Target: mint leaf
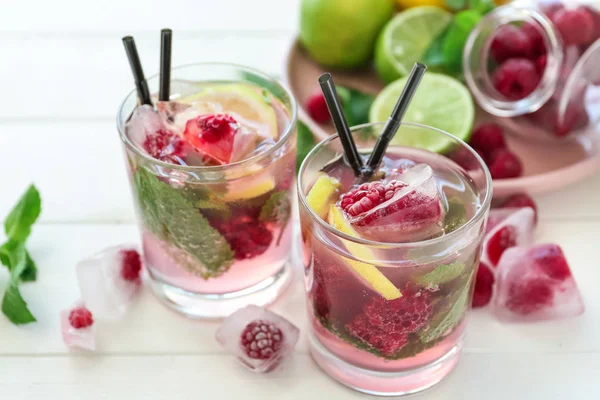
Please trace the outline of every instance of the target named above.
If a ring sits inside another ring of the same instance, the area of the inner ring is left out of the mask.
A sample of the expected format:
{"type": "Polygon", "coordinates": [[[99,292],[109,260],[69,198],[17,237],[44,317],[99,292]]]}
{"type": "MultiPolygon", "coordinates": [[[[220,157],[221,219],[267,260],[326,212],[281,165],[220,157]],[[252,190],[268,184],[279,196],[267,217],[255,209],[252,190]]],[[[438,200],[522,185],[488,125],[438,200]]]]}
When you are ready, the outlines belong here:
{"type": "Polygon", "coordinates": [[[413,278],[416,282],[425,287],[433,285],[441,285],[449,282],[459,277],[465,268],[465,264],[460,262],[453,262],[455,263],[446,264],[437,266],[434,270],[424,275],[413,278]]]}
{"type": "Polygon", "coordinates": [[[190,198],[190,194],[184,194],[181,190],[172,187],[144,168],[139,168],[134,177],[134,185],[140,213],[145,226],[158,238],[167,244],[183,251],[172,251],[171,254],[177,254],[177,261],[191,272],[206,279],[218,276],[228,270],[233,261],[234,253],[228,243],[217,230],[210,226],[209,222],[199,211],[195,203],[190,198]],[[195,262],[183,261],[187,256],[193,257],[195,262]]]}
{"type": "Polygon", "coordinates": [[[5,232],[8,238],[15,241],[25,241],[31,232],[31,227],[38,217],[41,211],[41,199],[38,191],[34,185],[30,185],[26,191],[21,197],[6,218],[4,222],[5,232]]]}
{"type": "Polygon", "coordinates": [[[337,90],[342,102],[343,107],[349,126],[354,126],[364,124],[369,122],[369,114],[371,106],[374,100],[374,96],[360,91],[353,88],[348,88],[341,86],[337,86],[337,90]]]}
{"type": "Polygon", "coordinates": [[[11,279],[15,279],[18,280],[27,267],[27,252],[25,248],[24,242],[9,240],[0,247],[0,258],[3,264],[7,266],[11,273],[11,279]]]}
{"type": "Polygon", "coordinates": [[[291,204],[289,195],[286,191],[274,192],[263,206],[259,217],[261,221],[268,222],[274,222],[280,227],[280,231],[278,239],[276,243],[279,245],[285,228],[291,216],[291,204]]]}
{"type": "Polygon", "coordinates": [[[470,33],[482,17],[481,13],[475,10],[466,10],[457,13],[453,22],[448,29],[443,45],[444,64],[446,72],[451,73],[460,73],[462,69],[462,57],[465,44],[470,33]]]}
{"type": "Polygon", "coordinates": [[[29,282],[36,281],[37,277],[37,270],[38,272],[37,266],[33,259],[31,257],[28,251],[26,251],[26,254],[25,267],[22,273],[21,274],[21,280],[27,282],[29,282]]]}
{"type": "Polygon", "coordinates": [[[494,0],[469,0],[469,7],[472,9],[477,11],[483,15],[485,15],[496,7],[494,0]]]}
{"type": "Polygon", "coordinates": [[[448,210],[445,217],[444,222],[444,232],[447,234],[452,232],[467,222],[466,215],[466,210],[464,205],[460,198],[456,197],[453,197],[448,200],[448,210]]]}
{"type": "Polygon", "coordinates": [[[423,63],[425,63],[429,69],[442,68],[445,62],[443,50],[443,44],[446,38],[447,33],[449,29],[445,29],[430,45],[423,57],[423,63]]]}
{"type": "Polygon", "coordinates": [[[467,0],[446,0],[446,5],[450,10],[454,11],[458,11],[464,9],[466,6],[467,0]]]}
{"type": "Polygon", "coordinates": [[[22,297],[18,288],[18,285],[12,279],[6,290],[3,298],[1,307],[2,311],[10,321],[17,325],[30,323],[36,321],[35,317],[31,313],[28,308],[26,303],[22,297]]]}
{"type": "Polygon", "coordinates": [[[306,125],[300,121],[298,121],[297,126],[297,161],[296,168],[297,172],[298,172],[303,161],[315,145],[315,140],[312,133],[306,125]]]}

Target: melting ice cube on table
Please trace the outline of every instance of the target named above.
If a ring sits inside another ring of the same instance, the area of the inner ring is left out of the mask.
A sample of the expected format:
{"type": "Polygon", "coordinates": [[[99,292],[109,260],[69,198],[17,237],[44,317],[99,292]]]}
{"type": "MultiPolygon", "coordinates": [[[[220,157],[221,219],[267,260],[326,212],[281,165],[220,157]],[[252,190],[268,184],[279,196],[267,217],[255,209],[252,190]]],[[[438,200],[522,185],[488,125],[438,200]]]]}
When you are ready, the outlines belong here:
{"type": "Polygon", "coordinates": [[[299,329],[294,325],[284,318],[263,308],[254,305],[250,305],[236,311],[223,321],[216,333],[216,339],[223,347],[231,353],[245,366],[255,372],[268,372],[279,366],[292,351],[299,337],[299,329]]]}
{"type": "MultiPolygon", "coordinates": [[[[512,247],[529,245],[533,242],[534,218],[535,214],[533,209],[529,208],[522,208],[513,213],[508,212],[510,215],[494,226],[493,229],[489,230],[484,239],[482,260],[494,268],[498,263],[505,250],[512,247]]],[[[503,212],[498,209],[498,213],[503,212]]]]}
{"type": "Polygon", "coordinates": [[[390,242],[409,242],[423,240],[440,235],[443,231],[443,221],[445,212],[443,208],[432,168],[425,164],[419,164],[406,170],[391,180],[370,182],[361,185],[341,197],[340,204],[353,228],[363,237],[372,240],[390,242]]]}
{"type": "Polygon", "coordinates": [[[553,244],[542,244],[529,247],[515,247],[505,251],[497,268],[496,295],[494,303],[494,311],[498,318],[507,321],[531,321],[556,319],[576,316],[582,314],[584,310],[584,305],[567,261],[560,247],[553,244]]]}
{"type": "Polygon", "coordinates": [[[91,257],[80,261],[76,268],[77,279],[82,298],[87,308],[98,318],[115,320],[122,316],[130,303],[139,290],[141,285],[140,273],[142,266],[139,253],[132,247],[112,247],[102,251],[91,257]]]}
{"type": "Polygon", "coordinates": [[[63,340],[67,346],[90,350],[95,350],[95,341],[94,322],[92,313],[84,306],[83,302],[78,302],[72,307],[60,312],[61,329],[63,340]]]}

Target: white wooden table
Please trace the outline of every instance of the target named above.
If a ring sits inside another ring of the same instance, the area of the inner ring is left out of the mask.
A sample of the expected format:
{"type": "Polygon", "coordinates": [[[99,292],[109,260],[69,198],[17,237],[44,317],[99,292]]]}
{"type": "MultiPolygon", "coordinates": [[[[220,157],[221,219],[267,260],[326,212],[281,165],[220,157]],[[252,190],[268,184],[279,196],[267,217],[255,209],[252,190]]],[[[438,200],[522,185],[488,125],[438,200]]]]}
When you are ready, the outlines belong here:
{"type": "MultiPolygon", "coordinates": [[[[68,351],[61,340],[58,312],[78,297],[74,268],[76,261],[106,246],[138,240],[115,120],[118,104],[133,85],[120,37],[126,34],[134,34],[148,76],[158,69],[160,28],[174,28],[174,65],[200,61],[219,60],[246,64],[273,74],[281,74],[286,50],[297,28],[297,0],[162,0],[102,1],[62,0],[5,3],[0,14],[0,168],[2,180],[0,216],[4,216],[27,185],[34,181],[43,196],[43,214],[30,239],[29,247],[40,268],[38,283],[22,285],[22,293],[39,322],[16,328],[0,314],[0,399],[193,399],[231,398],[246,399],[359,398],[363,396],[338,385],[318,370],[308,354],[306,340],[303,336],[291,361],[280,371],[266,377],[244,371],[213,340],[216,324],[189,321],[160,305],[146,288],[123,322],[97,324],[99,349],[95,354],[68,351]]],[[[557,193],[536,197],[540,208],[539,241],[557,242],[564,248],[586,302],[586,313],[578,319],[531,325],[502,325],[485,310],[473,312],[463,359],[454,372],[441,384],[413,399],[600,399],[600,174],[586,182],[572,185],[557,193]]],[[[299,282],[274,308],[306,331],[303,290],[299,282]]],[[[0,267],[0,289],[4,287],[8,276],[0,267]]]]}

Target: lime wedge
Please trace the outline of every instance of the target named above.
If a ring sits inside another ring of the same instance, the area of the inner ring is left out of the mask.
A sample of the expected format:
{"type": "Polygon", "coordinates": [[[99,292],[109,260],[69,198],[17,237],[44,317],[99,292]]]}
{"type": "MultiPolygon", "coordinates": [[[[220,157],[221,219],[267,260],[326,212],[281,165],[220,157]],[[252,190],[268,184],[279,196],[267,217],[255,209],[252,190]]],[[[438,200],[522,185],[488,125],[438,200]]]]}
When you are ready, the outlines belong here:
{"type": "Polygon", "coordinates": [[[385,26],[377,41],[375,52],[375,67],[380,77],[387,83],[404,76],[408,75],[414,63],[421,60],[432,43],[447,27],[451,22],[453,18],[452,14],[440,8],[429,6],[422,6],[409,9],[398,14],[385,26]]]}
{"type": "Polygon", "coordinates": [[[240,123],[254,126],[262,137],[271,137],[276,140],[278,139],[277,118],[275,112],[272,107],[263,95],[260,88],[249,85],[241,84],[226,84],[205,87],[202,91],[190,96],[182,97],[178,102],[195,105],[201,103],[214,103],[219,104],[222,112],[234,114],[244,119],[240,123]]]}
{"type": "MultiPolygon", "coordinates": [[[[374,265],[354,260],[346,259],[346,263],[359,275],[372,286],[372,288],[387,300],[393,300],[403,296],[398,288],[381,272],[374,265]]],[[[343,215],[341,209],[331,204],[329,214],[329,223],[337,229],[346,234],[354,237],[358,237],[358,235],[346,220],[343,215]]],[[[350,253],[359,258],[366,259],[375,259],[373,252],[368,247],[345,240],[343,240],[344,244],[350,253]]]]}
{"type": "Polygon", "coordinates": [[[329,211],[331,203],[335,200],[334,197],[338,192],[340,184],[338,180],[327,175],[323,175],[318,178],[306,197],[307,202],[310,208],[320,217],[325,220],[329,211]]]}
{"type": "MultiPolygon", "coordinates": [[[[445,75],[426,72],[419,86],[404,117],[403,122],[413,122],[437,128],[449,133],[467,142],[471,134],[475,112],[473,100],[467,88],[457,80],[445,75]]],[[[397,132],[391,143],[397,145],[420,148],[439,153],[446,151],[451,145],[451,140],[433,132],[429,134],[425,130],[403,125],[397,132]]],[[[370,110],[370,122],[382,122],[387,120],[405,85],[407,78],[403,78],[393,82],[384,88],[375,99],[370,110]]]]}

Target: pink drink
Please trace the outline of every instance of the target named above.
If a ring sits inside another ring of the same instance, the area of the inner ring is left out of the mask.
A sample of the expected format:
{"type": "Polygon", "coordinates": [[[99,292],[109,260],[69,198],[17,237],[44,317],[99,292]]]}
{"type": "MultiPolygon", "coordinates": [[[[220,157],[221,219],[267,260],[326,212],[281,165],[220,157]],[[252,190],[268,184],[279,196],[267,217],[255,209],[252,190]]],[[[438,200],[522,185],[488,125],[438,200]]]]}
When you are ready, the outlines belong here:
{"type": "MultiPolygon", "coordinates": [[[[422,150],[403,147],[390,147],[379,171],[368,183],[357,184],[349,167],[339,161],[328,164],[324,154],[334,155],[337,139],[329,139],[313,152],[305,162],[300,176],[301,198],[301,216],[309,316],[311,323],[310,341],[312,355],[320,366],[335,379],[360,391],[376,394],[393,395],[417,392],[438,382],[457,364],[466,327],[466,316],[470,306],[484,227],[484,217],[489,206],[489,190],[486,171],[481,167],[476,171],[465,172],[447,157],[422,150]]],[[[400,129],[421,129],[431,135],[429,128],[406,126],[400,129]]],[[[356,130],[375,130],[371,125],[356,130]]],[[[472,156],[477,165],[482,165],[478,157],[472,156]]]]}
{"type": "Polygon", "coordinates": [[[265,305],[273,301],[285,288],[289,280],[288,260],[291,243],[291,206],[290,189],[294,178],[295,156],[294,103],[288,93],[275,82],[252,71],[229,65],[207,64],[174,69],[170,102],[156,102],[156,107],[142,106],[130,111],[131,117],[123,115],[122,137],[125,144],[132,186],[142,233],[144,255],[155,293],[169,305],[191,317],[222,317],[247,304],[265,305]],[[193,81],[194,76],[206,77],[207,81],[193,81]]]}

